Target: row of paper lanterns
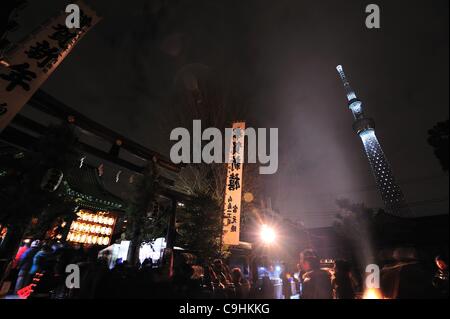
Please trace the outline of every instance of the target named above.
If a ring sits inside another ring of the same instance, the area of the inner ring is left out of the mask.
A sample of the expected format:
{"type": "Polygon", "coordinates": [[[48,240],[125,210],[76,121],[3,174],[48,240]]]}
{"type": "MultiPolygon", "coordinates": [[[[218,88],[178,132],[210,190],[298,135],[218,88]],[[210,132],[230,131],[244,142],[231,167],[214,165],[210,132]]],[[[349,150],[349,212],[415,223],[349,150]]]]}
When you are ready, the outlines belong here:
{"type": "Polygon", "coordinates": [[[85,232],[107,235],[111,235],[113,230],[111,227],[107,227],[99,225],[91,224],[87,224],[75,221],[76,222],[73,222],[70,228],[70,229],[74,231],[85,232]]]}
{"type": "Polygon", "coordinates": [[[96,214],[89,213],[84,211],[80,211],[79,213],[78,211],[78,220],[90,222],[94,222],[95,223],[108,225],[112,226],[114,223],[115,219],[112,217],[104,216],[96,214]]]}
{"type": "Polygon", "coordinates": [[[101,236],[91,235],[85,233],[81,233],[69,232],[67,239],[67,241],[72,242],[86,244],[90,244],[107,245],[109,244],[110,238],[105,236],[101,236]]]}

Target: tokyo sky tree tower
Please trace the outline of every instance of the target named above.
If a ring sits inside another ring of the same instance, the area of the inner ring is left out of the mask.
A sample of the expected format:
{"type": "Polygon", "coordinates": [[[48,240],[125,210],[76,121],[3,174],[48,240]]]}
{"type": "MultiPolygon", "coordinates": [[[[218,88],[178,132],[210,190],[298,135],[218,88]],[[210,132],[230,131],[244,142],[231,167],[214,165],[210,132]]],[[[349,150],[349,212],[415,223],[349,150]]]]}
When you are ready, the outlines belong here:
{"type": "Polygon", "coordinates": [[[387,212],[397,216],[406,217],[410,214],[405,202],[403,192],[396,182],[391,170],[389,163],[375,134],[375,123],[373,119],[365,117],[362,104],[351,87],[346,77],[341,65],[338,65],[337,70],[346,90],[348,105],[354,117],[353,129],[360,136],[370,165],[375,179],[378,190],[384,202],[387,212]]]}

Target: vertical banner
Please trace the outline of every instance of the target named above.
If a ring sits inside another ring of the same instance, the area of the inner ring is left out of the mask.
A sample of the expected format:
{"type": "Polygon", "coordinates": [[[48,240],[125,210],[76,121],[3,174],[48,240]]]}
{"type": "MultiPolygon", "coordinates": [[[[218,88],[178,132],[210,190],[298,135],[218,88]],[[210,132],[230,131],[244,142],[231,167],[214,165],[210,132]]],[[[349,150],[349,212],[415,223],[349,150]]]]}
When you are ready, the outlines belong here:
{"type": "Polygon", "coordinates": [[[242,185],[242,179],[244,155],[245,122],[238,122],[233,123],[230,150],[227,167],[227,173],[225,194],[224,207],[222,243],[224,245],[239,245],[240,239],[240,223],[241,207],[242,185]]]}
{"type": "Polygon", "coordinates": [[[10,123],[15,116],[70,52],[76,44],[84,35],[88,31],[100,20],[96,13],[81,1],[73,2],[78,5],[80,9],[80,28],[67,28],[66,23],[66,19],[69,14],[64,12],[46,22],[35,32],[16,46],[13,50],[6,55],[5,60],[0,65],[0,133],[10,123]]]}

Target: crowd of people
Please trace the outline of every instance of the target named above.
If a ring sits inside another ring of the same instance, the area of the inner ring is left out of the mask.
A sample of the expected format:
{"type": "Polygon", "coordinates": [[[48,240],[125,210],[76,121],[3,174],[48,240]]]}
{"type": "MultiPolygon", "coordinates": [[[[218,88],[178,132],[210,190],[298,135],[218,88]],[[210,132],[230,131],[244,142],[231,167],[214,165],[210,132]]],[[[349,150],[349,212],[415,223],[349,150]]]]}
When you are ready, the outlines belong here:
{"type": "Polygon", "coordinates": [[[23,244],[19,249],[7,272],[8,276],[3,279],[12,282],[10,293],[27,298],[87,299],[122,298],[248,298],[250,294],[250,282],[244,278],[240,268],[231,269],[219,258],[210,264],[206,263],[202,265],[192,263],[192,258],[181,255],[176,258],[170,276],[168,269],[162,265],[154,263],[151,259],[145,259],[142,263],[132,264],[125,260],[118,259],[111,268],[109,253],[102,253],[97,249],[86,249],[81,246],[75,248],[66,244],[56,244],[52,245],[36,240],[30,243],[23,244]],[[80,273],[79,286],[70,287],[67,281],[68,274],[67,265],[77,265],[80,273]]]}
{"type": "MultiPolygon", "coordinates": [[[[173,267],[168,268],[161,264],[157,264],[150,259],[146,259],[141,263],[133,264],[119,259],[111,266],[110,256],[95,249],[76,248],[65,244],[50,244],[36,240],[20,247],[15,258],[10,265],[7,279],[12,283],[10,293],[26,298],[85,299],[134,298],[145,298],[156,299],[160,298],[267,299],[276,298],[274,280],[269,273],[260,275],[239,267],[231,268],[221,259],[216,259],[211,262],[196,260],[195,256],[188,254],[180,254],[174,260],[173,267]],[[69,286],[67,279],[67,265],[77,265],[79,272],[79,285],[69,286]]],[[[333,264],[324,266],[316,252],[312,250],[306,250],[301,253],[295,272],[285,264],[277,275],[281,286],[281,293],[278,297],[289,299],[294,297],[302,299],[353,299],[361,297],[362,286],[361,281],[356,278],[351,264],[344,260],[335,260],[333,264]]],[[[445,254],[435,258],[436,271],[434,275],[427,272],[411,256],[406,260],[384,267],[381,271],[381,291],[385,298],[448,298],[448,260],[445,254]]]]}
{"type": "MultiPolygon", "coordinates": [[[[377,292],[377,298],[390,299],[433,299],[448,298],[448,258],[446,254],[439,255],[435,259],[435,269],[431,270],[418,258],[416,250],[411,248],[394,250],[393,260],[382,267],[378,275],[379,283],[373,287],[377,292]]],[[[364,294],[368,287],[354,275],[351,264],[344,260],[335,260],[332,269],[321,267],[320,260],[316,253],[311,250],[305,250],[300,257],[300,263],[301,299],[346,299],[365,298],[364,294]]]]}

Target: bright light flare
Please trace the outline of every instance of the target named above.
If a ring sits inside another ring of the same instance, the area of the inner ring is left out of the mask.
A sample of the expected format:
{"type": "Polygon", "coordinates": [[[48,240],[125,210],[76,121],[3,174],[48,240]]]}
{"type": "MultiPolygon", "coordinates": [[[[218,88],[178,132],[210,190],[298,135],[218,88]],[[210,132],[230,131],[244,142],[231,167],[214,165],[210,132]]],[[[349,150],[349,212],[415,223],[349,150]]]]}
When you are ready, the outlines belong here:
{"type": "Polygon", "coordinates": [[[363,295],[363,299],[384,299],[380,291],[380,289],[372,288],[368,288],[370,289],[366,289],[363,295]]]}
{"type": "Polygon", "coordinates": [[[276,239],[276,234],[275,230],[271,227],[267,225],[262,225],[261,227],[260,234],[260,238],[263,243],[267,245],[270,245],[274,243],[276,239]]]}

